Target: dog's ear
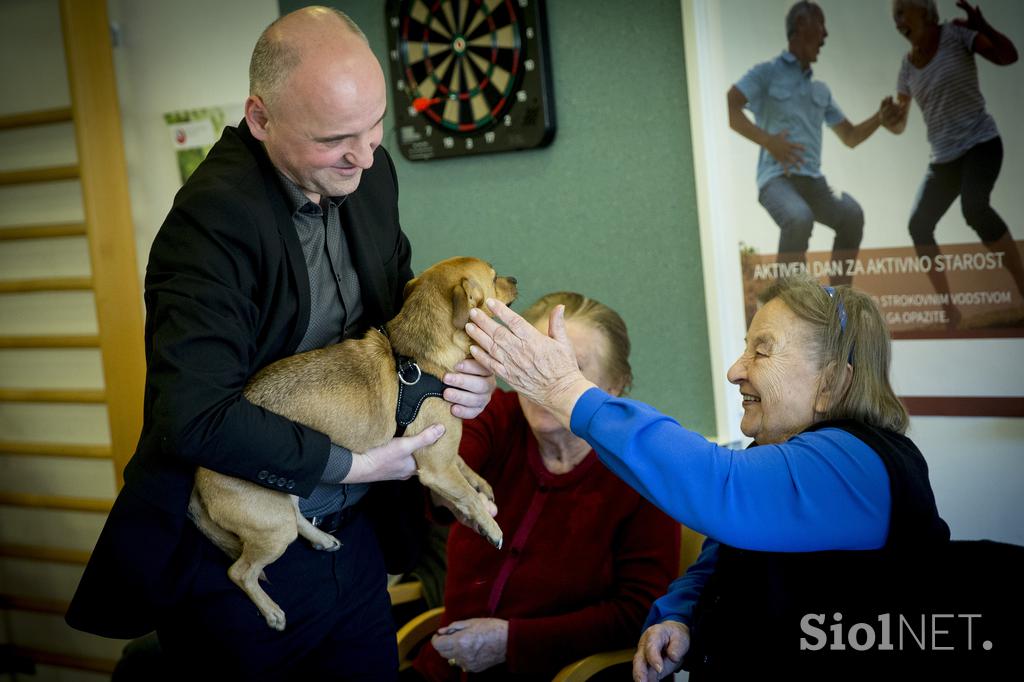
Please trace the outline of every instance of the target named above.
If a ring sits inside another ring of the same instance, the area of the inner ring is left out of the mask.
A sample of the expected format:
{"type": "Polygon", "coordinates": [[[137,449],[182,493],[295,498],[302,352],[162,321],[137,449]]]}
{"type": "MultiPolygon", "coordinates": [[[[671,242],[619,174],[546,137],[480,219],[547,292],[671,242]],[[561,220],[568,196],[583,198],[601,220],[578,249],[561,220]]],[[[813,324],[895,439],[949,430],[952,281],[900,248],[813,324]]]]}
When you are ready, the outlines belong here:
{"type": "Polygon", "coordinates": [[[413,278],[407,282],[404,288],[403,293],[403,300],[408,298],[410,294],[417,285],[418,283],[418,278],[413,278]]]}
{"type": "Polygon", "coordinates": [[[458,329],[463,329],[469,319],[469,311],[480,304],[484,297],[484,292],[476,281],[468,278],[463,278],[460,284],[455,285],[452,290],[453,325],[458,329]]]}

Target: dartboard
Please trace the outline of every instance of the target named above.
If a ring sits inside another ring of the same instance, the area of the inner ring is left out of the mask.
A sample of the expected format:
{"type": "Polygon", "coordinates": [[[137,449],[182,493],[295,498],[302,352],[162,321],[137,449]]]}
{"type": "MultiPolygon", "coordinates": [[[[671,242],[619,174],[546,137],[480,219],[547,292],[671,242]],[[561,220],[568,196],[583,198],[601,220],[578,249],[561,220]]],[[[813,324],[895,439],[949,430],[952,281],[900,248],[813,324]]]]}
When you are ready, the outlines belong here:
{"type": "Polygon", "coordinates": [[[550,143],[556,130],[543,3],[539,0],[390,0],[387,7],[391,75],[398,145],[410,161],[541,147],[550,143]]]}

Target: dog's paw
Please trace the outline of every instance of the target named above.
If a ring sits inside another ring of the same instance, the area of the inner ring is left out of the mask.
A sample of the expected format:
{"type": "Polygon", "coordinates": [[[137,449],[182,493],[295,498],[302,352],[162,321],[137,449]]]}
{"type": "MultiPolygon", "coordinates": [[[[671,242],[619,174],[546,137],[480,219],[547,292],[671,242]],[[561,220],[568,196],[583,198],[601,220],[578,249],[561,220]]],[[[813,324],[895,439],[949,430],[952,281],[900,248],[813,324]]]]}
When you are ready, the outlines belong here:
{"type": "Polygon", "coordinates": [[[341,547],[342,543],[336,538],[329,536],[330,542],[318,543],[313,545],[315,550],[331,552],[336,551],[341,547]]]}
{"type": "Polygon", "coordinates": [[[486,500],[492,503],[495,502],[494,492],[491,486],[485,481],[482,478],[481,481],[482,485],[476,488],[477,492],[484,496],[486,500]]]}
{"type": "Polygon", "coordinates": [[[264,614],[268,626],[277,631],[285,631],[286,621],[284,612],[279,608],[268,611],[264,614]]]}

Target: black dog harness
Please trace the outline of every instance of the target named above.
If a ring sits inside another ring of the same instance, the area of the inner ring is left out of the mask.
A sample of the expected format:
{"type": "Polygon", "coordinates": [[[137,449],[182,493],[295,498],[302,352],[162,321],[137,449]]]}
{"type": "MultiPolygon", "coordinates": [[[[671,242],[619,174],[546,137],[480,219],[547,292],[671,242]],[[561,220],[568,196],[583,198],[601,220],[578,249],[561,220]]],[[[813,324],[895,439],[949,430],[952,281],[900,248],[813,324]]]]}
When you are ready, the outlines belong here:
{"type": "MultiPolygon", "coordinates": [[[[424,401],[431,397],[443,398],[443,391],[446,386],[438,377],[423,372],[413,358],[396,353],[392,345],[392,349],[397,369],[398,391],[398,397],[396,409],[396,437],[404,435],[406,428],[415,420],[424,401]]],[[[388,333],[383,326],[377,329],[388,339],[388,333]]]]}

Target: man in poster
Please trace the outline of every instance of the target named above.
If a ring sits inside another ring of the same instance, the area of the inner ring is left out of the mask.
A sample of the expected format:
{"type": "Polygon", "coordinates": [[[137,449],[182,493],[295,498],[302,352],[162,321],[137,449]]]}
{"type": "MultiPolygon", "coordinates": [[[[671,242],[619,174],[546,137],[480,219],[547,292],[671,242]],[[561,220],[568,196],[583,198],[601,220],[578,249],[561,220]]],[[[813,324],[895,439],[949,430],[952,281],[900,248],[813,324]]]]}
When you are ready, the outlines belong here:
{"type": "MultiPolygon", "coordinates": [[[[871,136],[879,127],[881,110],[857,125],[851,123],[836,104],[827,85],[814,79],[810,64],[815,62],[828,34],[822,9],[815,2],[801,1],[792,6],[786,15],[787,49],[774,59],[754,66],[728,92],[729,122],[732,129],[761,147],[757,171],[759,201],[780,228],[778,259],[780,263],[804,263],[814,223],[819,222],[835,230],[833,259],[850,258],[857,253],[863,233],[864,217],[859,203],[847,193],[837,195],[828,185],[820,169],[823,122],[827,123],[847,147],[853,148],[871,136]],[[743,112],[744,107],[750,109],[756,119],[752,122],[743,112]]],[[[849,284],[850,276],[844,274],[832,276],[832,284],[849,284]]]]}

